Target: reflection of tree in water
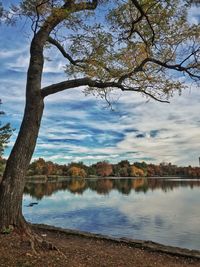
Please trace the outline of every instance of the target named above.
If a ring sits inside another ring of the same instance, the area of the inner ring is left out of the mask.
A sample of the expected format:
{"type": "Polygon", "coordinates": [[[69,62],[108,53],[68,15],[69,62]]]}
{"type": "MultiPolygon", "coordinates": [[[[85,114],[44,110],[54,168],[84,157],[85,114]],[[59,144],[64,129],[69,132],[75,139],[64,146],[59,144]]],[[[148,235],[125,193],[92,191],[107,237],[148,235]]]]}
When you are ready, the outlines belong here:
{"type": "Polygon", "coordinates": [[[143,178],[138,179],[140,178],[132,180],[132,189],[133,189],[137,192],[144,192],[144,193],[148,191],[149,187],[148,186],[148,180],[143,178]]]}
{"type": "Polygon", "coordinates": [[[91,184],[92,186],[92,188],[91,189],[95,191],[99,194],[109,194],[109,193],[113,188],[113,181],[110,179],[98,179],[94,182],[96,183],[91,184]]]}
{"type": "Polygon", "coordinates": [[[130,194],[132,188],[131,183],[132,185],[132,180],[130,179],[116,179],[118,180],[114,180],[114,188],[120,192],[121,193],[126,195],[130,194]]]}
{"type": "Polygon", "coordinates": [[[64,181],[51,181],[40,183],[28,182],[25,187],[24,193],[27,194],[28,194],[35,198],[39,200],[43,198],[45,196],[50,196],[54,193],[58,192],[59,191],[64,191],[68,190],[69,192],[74,193],[82,194],[87,188],[86,180],[82,179],[76,179],[72,178],[74,179],[68,179],[64,181]]]}
{"type": "Polygon", "coordinates": [[[87,189],[86,180],[84,179],[77,179],[73,178],[75,179],[70,179],[68,184],[67,185],[67,189],[72,193],[76,193],[81,194],[87,189]]]}
{"type": "Polygon", "coordinates": [[[74,178],[72,179],[68,179],[64,181],[51,181],[42,183],[27,182],[24,193],[30,195],[35,198],[39,200],[46,196],[50,196],[54,193],[58,191],[68,191],[74,194],[82,194],[85,190],[89,189],[98,193],[99,194],[109,194],[112,190],[116,190],[121,193],[127,195],[132,191],[145,193],[150,190],[153,191],[158,189],[162,189],[162,191],[167,192],[172,190],[178,187],[190,187],[191,189],[194,187],[200,187],[200,180],[175,180],[152,178],[122,179],[78,179],[74,178]]]}

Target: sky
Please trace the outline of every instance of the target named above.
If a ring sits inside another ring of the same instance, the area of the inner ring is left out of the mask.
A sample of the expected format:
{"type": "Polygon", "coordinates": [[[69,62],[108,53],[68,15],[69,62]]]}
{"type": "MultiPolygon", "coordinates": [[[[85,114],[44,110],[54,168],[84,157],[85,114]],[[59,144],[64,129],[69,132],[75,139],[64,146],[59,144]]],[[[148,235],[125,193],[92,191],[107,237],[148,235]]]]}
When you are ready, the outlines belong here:
{"type": "MultiPolygon", "coordinates": [[[[109,108],[104,100],[92,95],[85,96],[83,88],[68,90],[46,98],[44,114],[36,148],[33,156],[33,160],[41,157],[59,163],[67,163],[73,161],[82,161],[86,164],[91,164],[99,161],[106,160],[115,163],[125,159],[131,162],[140,161],[151,163],[170,162],[174,164],[198,166],[198,159],[200,155],[200,119],[199,115],[200,89],[191,84],[189,89],[183,90],[181,97],[177,94],[170,100],[170,104],[162,103],[147,99],[138,94],[129,92],[123,93],[117,90],[111,94],[113,110],[109,108]]],[[[22,23],[16,27],[0,25],[0,97],[3,103],[2,108],[6,113],[1,122],[10,122],[15,131],[5,152],[5,157],[8,157],[17,135],[23,115],[25,96],[26,75],[29,59],[29,52],[30,38],[29,31],[22,23]]],[[[43,85],[47,85],[67,79],[66,75],[63,70],[64,61],[60,54],[53,50],[49,50],[48,55],[54,60],[45,62],[43,78],[43,85]]],[[[199,19],[199,8],[192,8],[190,14],[191,21],[197,23],[199,19]]]]}

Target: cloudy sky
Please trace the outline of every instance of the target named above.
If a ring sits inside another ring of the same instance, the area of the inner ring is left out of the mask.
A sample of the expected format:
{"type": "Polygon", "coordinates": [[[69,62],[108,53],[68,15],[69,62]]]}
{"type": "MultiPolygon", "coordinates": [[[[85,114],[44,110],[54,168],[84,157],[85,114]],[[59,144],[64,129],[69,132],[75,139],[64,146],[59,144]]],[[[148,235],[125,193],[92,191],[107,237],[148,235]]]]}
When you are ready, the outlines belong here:
{"type": "MultiPolygon", "coordinates": [[[[89,164],[102,160],[107,160],[114,163],[124,159],[132,161],[145,161],[149,163],[170,162],[180,165],[198,165],[198,158],[200,154],[200,119],[199,115],[200,89],[191,85],[191,88],[183,91],[182,95],[174,95],[169,104],[159,103],[152,100],[148,101],[142,96],[132,93],[122,93],[118,91],[114,91],[111,96],[114,111],[108,108],[105,101],[93,96],[85,96],[82,88],[70,90],[46,98],[44,115],[36,149],[33,159],[40,157],[60,163],[67,163],[73,161],[82,161],[89,164]]],[[[22,119],[24,106],[26,73],[29,59],[29,49],[30,39],[27,31],[22,24],[15,27],[0,25],[0,32],[1,39],[0,46],[0,97],[3,103],[2,108],[6,113],[2,121],[10,121],[15,130],[4,156],[7,157],[14,142],[22,119]]],[[[50,49],[48,56],[53,56],[53,60],[45,64],[43,79],[43,84],[46,85],[66,79],[63,69],[64,62],[60,54],[50,49]]],[[[198,9],[191,9],[191,18],[195,23],[198,19],[198,9]]]]}

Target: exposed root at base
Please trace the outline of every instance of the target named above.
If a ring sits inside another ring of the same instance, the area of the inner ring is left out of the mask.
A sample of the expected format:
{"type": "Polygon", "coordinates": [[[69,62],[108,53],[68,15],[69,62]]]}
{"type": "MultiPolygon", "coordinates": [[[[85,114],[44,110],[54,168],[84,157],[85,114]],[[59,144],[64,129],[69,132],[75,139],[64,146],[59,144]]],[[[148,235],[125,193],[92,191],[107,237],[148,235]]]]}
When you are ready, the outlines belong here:
{"type": "Polygon", "coordinates": [[[24,225],[26,226],[20,229],[15,229],[15,233],[17,233],[20,237],[21,241],[21,245],[24,246],[30,247],[33,253],[36,255],[40,254],[41,250],[44,251],[53,250],[58,252],[62,257],[66,258],[65,254],[61,251],[54,245],[51,242],[47,241],[32,230],[30,226],[28,225],[24,225]]]}

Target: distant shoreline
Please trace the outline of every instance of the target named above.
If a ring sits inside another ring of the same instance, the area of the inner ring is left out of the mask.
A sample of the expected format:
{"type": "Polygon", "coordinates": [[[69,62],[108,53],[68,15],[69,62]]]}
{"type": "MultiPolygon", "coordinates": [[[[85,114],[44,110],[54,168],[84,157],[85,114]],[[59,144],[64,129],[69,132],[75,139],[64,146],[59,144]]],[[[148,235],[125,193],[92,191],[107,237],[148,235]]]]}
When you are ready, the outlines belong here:
{"type": "MultiPolygon", "coordinates": [[[[92,179],[96,180],[97,179],[109,179],[113,180],[118,179],[170,179],[174,180],[178,179],[189,180],[200,180],[200,177],[193,177],[191,178],[187,176],[157,176],[139,177],[102,177],[96,176],[83,178],[81,177],[60,176],[56,175],[34,175],[32,176],[26,176],[26,182],[29,181],[35,181],[42,182],[40,181],[48,182],[56,180],[57,181],[63,181],[71,179],[92,179]]],[[[2,177],[0,174],[0,182],[1,184],[2,177]]]]}
{"type": "Polygon", "coordinates": [[[200,178],[200,177],[193,177],[191,178],[187,176],[158,176],[140,177],[119,177],[111,176],[105,177],[95,176],[83,178],[81,177],[59,176],[61,175],[34,175],[32,176],[26,176],[26,180],[34,180],[41,181],[39,180],[46,181],[57,180],[64,181],[62,180],[77,179],[95,179],[93,180],[100,179],[109,179],[113,180],[118,179],[172,179],[177,180],[175,179],[193,180],[199,180],[200,178]]]}

